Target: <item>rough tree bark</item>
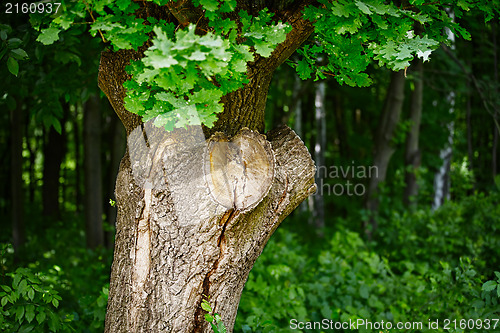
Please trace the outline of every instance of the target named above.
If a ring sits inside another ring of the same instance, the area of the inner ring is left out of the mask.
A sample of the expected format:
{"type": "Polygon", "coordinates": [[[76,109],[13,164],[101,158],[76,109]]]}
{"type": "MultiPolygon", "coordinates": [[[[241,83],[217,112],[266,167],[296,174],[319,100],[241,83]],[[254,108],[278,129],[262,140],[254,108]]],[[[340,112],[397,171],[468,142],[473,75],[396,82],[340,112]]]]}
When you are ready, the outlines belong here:
{"type": "MultiPolygon", "coordinates": [[[[128,146],[117,177],[116,192],[118,212],[115,245],[105,332],[211,332],[210,328],[203,318],[204,312],[201,308],[202,295],[207,295],[214,311],[220,314],[229,331],[232,330],[241,293],[249,272],[270,237],[280,223],[298,204],[315,191],[314,177],[315,167],[310,155],[300,138],[286,126],[266,133],[275,155],[274,179],[269,193],[256,208],[245,213],[222,207],[212,200],[205,185],[202,167],[206,141],[216,130],[232,137],[243,127],[263,132],[265,102],[273,71],[309,36],[313,29],[310,23],[303,20],[300,11],[305,3],[286,9],[282,1],[276,8],[276,17],[291,24],[293,29],[269,58],[258,58],[248,66],[247,74],[250,81],[245,87],[224,97],[225,108],[213,129],[189,128],[167,132],[142,121],[139,117],[126,111],[122,103],[125,93],[122,84],[127,78],[124,67],[132,59],[140,59],[141,53],[132,51],[104,52],[101,56],[99,83],[126,129],[128,146]]],[[[180,1],[161,8],[169,11],[181,25],[199,20],[199,11],[190,7],[190,1],[180,1]]],[[[255,11],[266,3],[240,1],[237,6],[255,11]]]]}

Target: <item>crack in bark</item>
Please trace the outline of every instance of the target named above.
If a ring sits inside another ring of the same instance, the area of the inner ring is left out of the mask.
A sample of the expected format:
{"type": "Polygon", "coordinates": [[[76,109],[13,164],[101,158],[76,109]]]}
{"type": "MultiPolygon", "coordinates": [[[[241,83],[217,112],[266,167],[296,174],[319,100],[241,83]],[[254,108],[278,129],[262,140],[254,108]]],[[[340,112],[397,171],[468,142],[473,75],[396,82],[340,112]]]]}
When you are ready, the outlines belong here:
{"type": "MultiPolygon", "coordinates": [[[[203,295],[209,298],[210,284],[210,278],[212,274],[216,271],[220,262],[223,257],[223,249],[222,247],[225,240],[225,234],[226,228],[228,224],[234,217],[238,215],[239,211],[234,209],[231,209],[225,213],[221,219],[221,222],[223,222],[222,230],[217,241],[217,245],[220,251],[218,257],[215,261],[211,269],[207,274],[203,281],[202,286],[202,298],[201,298],[197,309],[195,313],[193,332],[194,333],[202,332],[204,319],[203,313],[203,309],[201,308],[201,304],[203,300],[203,295]]],[[[215,313],[216,304],[216,300],[212,309],[215,313]]]]}
{"type": "Polygon", "coordinates": [[[139,317],[144,310],[148,293],[145,287],[146,282],[150,276],[151,272],[151,250],[152,246],[151,235],[152,234],[151,221],[152,192],[154,187],[153,182],[154,171],[158,164],[164,144],[157,144],[152,146],[147,134],[144,124],[140,124],[142,135],[151,156],[151,164],[147,173],[147,177],[143,189],[143,196],[144,204],[141,210],[138,221],[136,225],[135,238],[135,243],[131,255],[133,255],[133,270],[130,283],[132,290],[131,295],[132,301],[129,305],[129,312],[128,323],[130,331],[135,332],[139,317]]]}
{"type": "Polygon", "coordinates": [[[129,320],[129,328],[132,332],[136,331],[136,327],[141,310],[143,310],[144,306],[146,292],[144,286],[150,274],[151,264],[151,228],[150,224],[151,188],[144,188],[144,205],[141,216],[137,226],[135,247],[133,251],[134,257],[133,272],[131,277],[132,295],[132,301],[129,310],[130,315],[129,320]]]}
{"type": "Polygon", "coordinates": [[[141,129],[145,143],[147,148],[151,148],[149,142],[147,134],[145,130],[144,123],[141,123],[141,129]]]}
{"type": "Polygon", "coordinates": [[[288,175],[285,174],[285,180],[286,180],[285,184],[285,188],[279,202],[278,203],[275,210],[274,209],[274,214],[277,215],[278,211],[279,208],[281,204],[284,200],[287,194],[289,181],[288,179],[288,175]]]}

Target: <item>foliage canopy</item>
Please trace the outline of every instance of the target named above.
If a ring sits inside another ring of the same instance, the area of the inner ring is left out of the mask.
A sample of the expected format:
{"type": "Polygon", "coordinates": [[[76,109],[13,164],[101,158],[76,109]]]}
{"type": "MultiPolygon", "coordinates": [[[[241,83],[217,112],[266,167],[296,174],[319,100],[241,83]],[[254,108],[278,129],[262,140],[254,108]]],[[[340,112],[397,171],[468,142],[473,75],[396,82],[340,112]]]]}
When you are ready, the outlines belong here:
{"type": "MultiPolygon", "coordinates": [[[[133,0],[91,0],[87,1],[66,1],[60,13],[51,20],[37,15],[31,21],[42,30],[37,40],[45,44],[51,44],[59,40],[61,31],[71,29],[90,19],[90,33],[99,36],[115,50],[126,49],[140,50],[150,45],[142,59],[127,67],[132,79],[124,84],[127,89],[126,109],[142,116],[145,121],[156,117],[155,123],[168,129],[203,124],[210,128],[223,108],[219,98],[247,84],[246,66],[258,57],[270,57],[278,44],[283,42],[292,28],[289,23],[280,21],[273,13],[266,9],[253,16],[241,8],[236,0],[194,0],[191,4],[202,9],[195,22],[178,22],[176,26],[172,20],[152,16],[143,17],[141,5],[133,0]]],[[[314,23],[315,35],[299,50],[300,58],[297,62],[290,62],[302,79],[313,77],[318,80],[332,74],[339,83],[354,86],[366,86],[372,83],[366,69],[373,60],[393,70],[406,69],[414,57],[428,60],[431,53],[447,38],[442,29],[447,28],[467,39],[471,36],[448,13],[460,18],[463,12],[476,8],[484,12],[486,21],[491,20],[500,9],[498,1],[484,2],[469,1],[437,2],[427,3],[421,0],[414,0],[400,6],[376,0],[338,1],[322,0],[318,2],[305,2],[304,18],[314,23]],[[417,23],[424,28],[421,34],[413,32],[417,23]]],[[[159,6],[168,5],[168,0],[148,0],[159,6]]]]}

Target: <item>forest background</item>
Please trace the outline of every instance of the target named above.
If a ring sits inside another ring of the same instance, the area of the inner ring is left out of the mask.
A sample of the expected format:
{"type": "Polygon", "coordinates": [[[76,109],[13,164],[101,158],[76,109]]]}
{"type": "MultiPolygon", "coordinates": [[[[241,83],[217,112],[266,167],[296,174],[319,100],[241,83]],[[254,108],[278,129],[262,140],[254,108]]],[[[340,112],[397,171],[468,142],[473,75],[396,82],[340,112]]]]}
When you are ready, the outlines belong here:
{"type": "MultiPolygon", "coordinates": [[[[498,72],[498,16],[485,22],[484,13],[462,10],[455,18],[470,35],[470,40],[453,37],[430,55],[431,62],[416,60],[409,67],[394,73],[372,61],[367,69],[374,83],[367,87],[351,87],[339,84],[335,77],[325,74],[323,80],[299,79],[293,67],[302,60],[300,51],[278,68],[272,80],[266,108],[266,131],[286,123],[304,140],[317,165],[316,182],[319,190],[283,222],[252,269],[241,299],[235,327],[236,332],[288,332],[292,317],[304,321],[368,319],[372,321],[409,322],[450,319],[482,331],[479,323],[499,317],[500,279],[500,177],[498,173],[500,102],[498,72]]],[[[103,330],[112,260],[115,218],[114,195],[115,176],[126,145],[125,131],[97,85],[99,55],[105,46],[99,38],[67,31],[60,42],[46,46],[36,40],[41,33],[31,26],[37,18],[26,14],[7,15],[3,12],[0,22],[0,108],[0,217],[0,330],[8,332],[53,331],[99,332],[103,330]]],[[[464,332],[467,327],[459,325],[449,332],[464,332]]]]}

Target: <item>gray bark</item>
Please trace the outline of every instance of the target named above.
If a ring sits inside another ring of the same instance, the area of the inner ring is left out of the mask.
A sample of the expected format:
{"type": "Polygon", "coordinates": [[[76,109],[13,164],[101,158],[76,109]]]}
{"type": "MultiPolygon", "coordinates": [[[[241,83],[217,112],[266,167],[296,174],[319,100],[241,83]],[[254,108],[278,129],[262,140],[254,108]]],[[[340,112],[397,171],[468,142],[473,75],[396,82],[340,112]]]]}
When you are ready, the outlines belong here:
{"type": "Polygon", "coordinates": [[[270,237],[283,219],[302,201],[315,190],[314,179],[315,168],[307,149],[295,133],[286,126],[267,133],[276,159],[275,179],[269,193],[255,209],[245,213],[223,208],[212,200],[205,185],[202,168],[205,140],[201,128],[181,129],[168,133],[147,123],[128,135],[128,153],[122,161],[117,181],[116,195],[118,206],[117,232],[105,332],[211,332],[203,317],[204,313],[199,306],[203,295],[209,296],[213,310],[221,315],[231,333],[241,293],[249,272],[270,237]]]}
{"type": "MultiPolygon", "coordinates": [[[[276,13],[277,17],[283,16],[293,27],[285,42],[279,45],[269,58],[258,57],[248,66],[247,75],[249,82],[245,87],[223,97],[224,108],[213,128],[198,128],[180,129],[167,133],[163,129],[153,128],[150,123],[143,124],[140,117],[125,110],[123,100],[125,93],[122,83],[128,78],[123,69],[131,59],[140,59],[142,50],[136,51],[102,52],[98,84],[108,97],[112,106],[126,128],[128,149],[121,163],[116,188],[118,214],[116,228],[115,251],[112,269],[105,332],[212,332],[201,308],[202,295],[207,295],[214,311],[221,315],[231,333],[242,289],[253,264],[262,251],[267,241],[283,219],[302,201],[315,190],[314,179],[314,164],[304,144],[294,132],[286,127],[267,133],[275,158],[275,175],[269,193],[256,208],[245,213],[223,208],[212,200],[204,184],[202,162],[205,140],[218,131],[231,138],[245,126],[254,131],[263,132],[265,103],[272,73],[313,31],[313,24],[303,19],[301,11],[308,0],[295,3],[286,13],[276,13]]],[[[181,26],[191,22],[198,22],[198,28],[203,27],[202,14],[187,1],[178,1],[159,8],[150,8],[142,12],[148,15],[155,12],[168,10],[181,26]]],[[[237,5],[242,7],[247,3],[243,1],[237,5]]]]}

